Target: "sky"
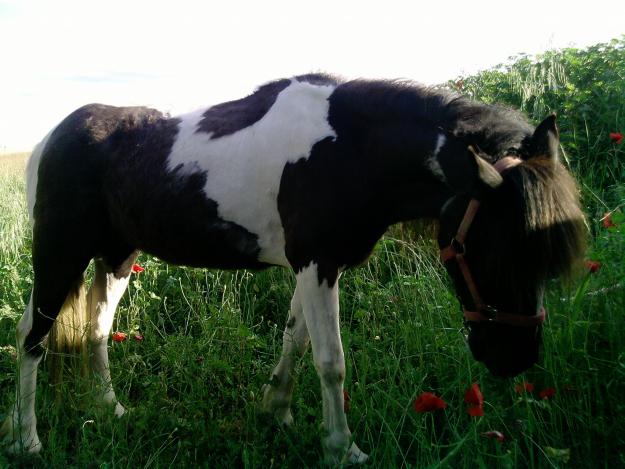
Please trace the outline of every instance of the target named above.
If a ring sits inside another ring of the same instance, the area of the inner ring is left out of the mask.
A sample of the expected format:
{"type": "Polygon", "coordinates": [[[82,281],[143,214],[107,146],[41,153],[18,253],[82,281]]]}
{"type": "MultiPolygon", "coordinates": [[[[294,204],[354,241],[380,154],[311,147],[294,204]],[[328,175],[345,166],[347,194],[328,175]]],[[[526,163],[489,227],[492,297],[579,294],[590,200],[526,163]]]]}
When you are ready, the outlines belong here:
{"type": "Polygon", "coordinates": [[[85,103],[97,102],[116,105],[147,105],[176,114],[247,95],[265,81],[315,71],[325,71],[351,78],[409,78],[429,85],[496,66],[518,53],[536,54],[552,48],[583,47],[615,38],[625,33],[623,0],[597,0],[577,4],[569,0],[474,1],[320,0],[193,1],[121,0],[0,0],[0,152],[29,150],[65,116],[85,103]]]}

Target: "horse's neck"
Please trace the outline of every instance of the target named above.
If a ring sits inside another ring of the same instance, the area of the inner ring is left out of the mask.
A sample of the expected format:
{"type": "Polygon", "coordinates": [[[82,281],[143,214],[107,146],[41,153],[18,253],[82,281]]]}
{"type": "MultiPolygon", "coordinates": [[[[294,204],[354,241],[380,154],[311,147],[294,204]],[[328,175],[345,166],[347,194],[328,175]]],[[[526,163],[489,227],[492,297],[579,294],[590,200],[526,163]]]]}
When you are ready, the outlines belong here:
{"type": "Polygon", "coordinates": [[[372,132],[368,146],[370,153],[367,158],[375,185],[372,188],[383,201],[389,225],[400,222],[422,218],[437,218],[444,203],[453,195],[445,182],[445,177],[436,157],[445,139],[437,129],[417,127],[413,124],[407,125],[393,124],[372,132]]]}

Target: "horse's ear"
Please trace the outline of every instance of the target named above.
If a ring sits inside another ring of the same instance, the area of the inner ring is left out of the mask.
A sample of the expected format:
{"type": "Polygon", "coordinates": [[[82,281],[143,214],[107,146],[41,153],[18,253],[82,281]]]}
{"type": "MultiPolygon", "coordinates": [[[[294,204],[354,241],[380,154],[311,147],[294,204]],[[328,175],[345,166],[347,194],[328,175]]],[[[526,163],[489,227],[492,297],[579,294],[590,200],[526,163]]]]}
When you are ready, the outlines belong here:
{"type": "Polygon", "coordinates": [[[536,129],[530,141],[529,156],[530,158],[537,157],[545,157],[554,161],[558,159],[559,133],[556,123],[556,115],[553,113],[541,122],[536,129]]]}
{"type": "Polygon", "coordinates": [[[491,188],[495,188],[502,184],[503,179],[499,172],[489,163],[482,157],[480,156],[478,151],[471,145],[468,147],[470,163],[473,168],[473,173],[475,176],[475,182],[474,187],[479,193],[479,187],[485,185],[491,188]]]}

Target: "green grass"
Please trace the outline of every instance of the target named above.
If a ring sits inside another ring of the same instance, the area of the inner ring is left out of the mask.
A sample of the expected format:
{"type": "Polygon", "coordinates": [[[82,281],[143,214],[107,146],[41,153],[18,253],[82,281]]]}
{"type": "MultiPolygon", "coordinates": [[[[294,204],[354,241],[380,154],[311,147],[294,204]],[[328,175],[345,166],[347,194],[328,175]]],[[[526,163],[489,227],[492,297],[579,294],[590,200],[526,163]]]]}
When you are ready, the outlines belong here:
{"type": "MultiPolygon", "coordinates": [[[[370,262],[341,278],[341,319],[347,366],[346,388],[352,397],[348,420],[358,445],[372,456],[372,467],[563,467],[566,459],[554,450],[570,449],[570,467],[624,465],[625,405],[625,306],[623,233],[614,228],[600,231],[592,246],[592,255],[604,263],[599,273],[580,278],[567,287],[553,283],[546,305],[549,311],[541,363],[516,380],[497,380],[471,358],[462,333],[460,311],[430,240],[405,241],[388,236],[380,242],[370,262]],[[448,403],[448,409],[429,414],[416,414],[411,404],[422,391],[434,391],[448,403]],[[472,382],[479,382],[485,398],[485,417],[475,418],[468,416],[463,394],[472,382]],[[535,394],[515,394],[514,385],[524,380],[536,383],[535,394]],[[507,437],[503,444],[480,435],[487,430],[499,430],[507,437]],[[555,398],[539,400],[538,390],[555,386],[555,398]]],[[[39,431],[45,449],[39,456],[14,458],[0,453],[0,466],[31,467],[314,467],[320,465],[321,402],[319,385],[309,351],[297,366],[298,380],[293,405],[295,428],[279,429],[257,415],[261,389],[280,354],[282,332],[295,279],[288,271],[275,268],[257,274],[172,267],[144,254],[139,260],[146,271],[134,277],[118,311],[114,330],[142,333],[144,340],[109,344],[114,385],[121,402],[132,411],[120,420],[93,405],[90,384],[62,389],[62,405],[49,385],[45,366],[41,366],[37,400],[39,431]]],[[[0,159],[0,360],[0,419],[13,402],[15,376],[14,331],[31,286],[30,249],[22,182],[23,158],[0,159]]]]}

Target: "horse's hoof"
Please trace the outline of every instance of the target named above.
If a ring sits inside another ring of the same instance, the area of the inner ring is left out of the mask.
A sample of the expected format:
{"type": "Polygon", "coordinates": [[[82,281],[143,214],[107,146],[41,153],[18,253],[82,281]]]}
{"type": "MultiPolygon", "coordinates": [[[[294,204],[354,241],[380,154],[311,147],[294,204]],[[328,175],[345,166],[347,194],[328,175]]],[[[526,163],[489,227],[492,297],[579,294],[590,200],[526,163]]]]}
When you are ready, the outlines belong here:
{"type": "Polygon", "coordinates": [[[12,415],[8,415],[0,428],[0,434],[1,444],[5,447],[5,451],[10,454],[22,454],[26,453],[33,454],[40,453],[42,446],[37,434],[36,430],[32,431],[22,431],[21,434],[16,434],[12,415]]]}
{"type": "Polygon", "coordinates": [[[346,455],[345,459],[348,464],[359,464],[357,465],[364,464],[368,460],[369,456],[358,448],[358,446],[353,442],[346,455]]]}
{"type": "Polygon", "coordinates": [[[325,464],[333,467],[349,465],[359,465],[363,464],[368,460],[369,456],[358,448],[359,447],[353,442],[346,452],[345,448],[348,442],[345,442],[345,447],[343,444],[339,444],[340,440],[333,442],[331,438],[327,437],[321,442],[324,450],[324,458],[325,464]]]}
{"type": "Polygon", "coordinates": [[[20,454],[37,454],[41,452],[42,446],[40,442],[36,436],[35,438],[30,441],[14,441],[6,447],[5,451],[9,454],[17,455],[20,454]]]}
{"type": "Polygon", "coordinates": [[[120,418],[126,414],[128,412],[127,411],[124,406],[117,402],[115,405],[114,413],[115,417],[120,418]]]}
{"type": "Polygon", "coordinates": [[[271,385],[266,384],[260,389],[263,394],[263,399],[261,404],[260,413],[265,415],[269,415],[276,420],[282,425],[287,427],[291,427],[294,421],[291,412],[289,404],[282,399],[277,398],[271,385]]]}

